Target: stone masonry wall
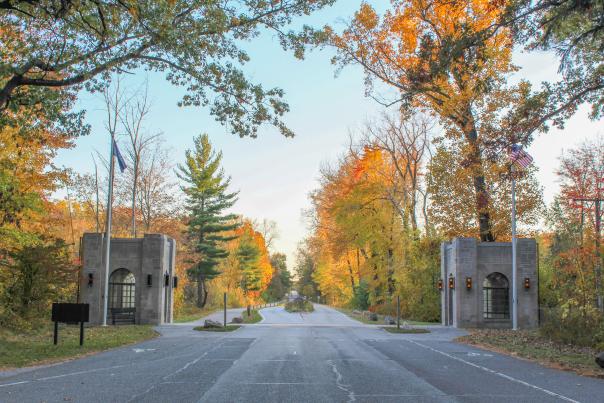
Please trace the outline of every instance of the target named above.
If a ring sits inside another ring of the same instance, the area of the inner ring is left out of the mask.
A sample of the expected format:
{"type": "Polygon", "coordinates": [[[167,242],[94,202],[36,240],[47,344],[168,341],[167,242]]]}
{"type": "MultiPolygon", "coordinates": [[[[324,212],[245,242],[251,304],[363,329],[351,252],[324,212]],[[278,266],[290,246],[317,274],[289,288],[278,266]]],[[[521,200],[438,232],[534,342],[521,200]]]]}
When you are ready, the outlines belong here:
{"type": "MultiPolygon", "coordinates": [[[[175,255],[170,251],[175,249],[175,243],[173,239],[161,234],[145,234],[143,238],[112,238],[110,254],[110,273],[121,268],[129,270],[135,276],[135,303],[136,307],[135,322],[139,324],[160,324],[172,321],[172,292],[175,255]],[[169,275],[169,283],[166,288],[164,275],[169,275]],[[151,275],[151,286],[147,281],[147,275],[151,275]]],[[[103,234],[93,233],[85,233],[82,239],[82,258],[83,267],[80,278],[80,302],[90,303],[90,324],[102,324],[105,273],[104,256],[104,240],[103,234]],[[88,276],[91,272],[93,276],[92,287],[88,283],[88,276]]]]}
{"type": "MultiPolygon", "coordinates": [[[[441,272],[444,288],[441,296],[443,319],[443,324],[446,324],[446,315],[449,308],[449,300],[448,293],[453,293],[454,326],[466,328],[478,327],[501,328],[511,328],[512,296],[512,250],[511,243],[482,243],[472,238],[457,238],[449,243],[444,243],[440,250],[449,257],[441,258],[441,272]],[[484,319],[484,299],[483,284],[487,276],[494,272],[498,272],[506,276],[509,283],[510,319],[484,319]],[[455,290],[448,290],[448,276],[452,274],[455,279],[455,290]],[[465,282],[468,277],[472,279],[472,287],[468,289],[465,282]]],[[[537,247],[534,239],[517,239],[517,259],[518,323],[520,328],[532,328],[538,326],[538,287],[537,264],[537,247]],[[530,288],[524,288],[524,278],[530,278],[530,288]]]]}

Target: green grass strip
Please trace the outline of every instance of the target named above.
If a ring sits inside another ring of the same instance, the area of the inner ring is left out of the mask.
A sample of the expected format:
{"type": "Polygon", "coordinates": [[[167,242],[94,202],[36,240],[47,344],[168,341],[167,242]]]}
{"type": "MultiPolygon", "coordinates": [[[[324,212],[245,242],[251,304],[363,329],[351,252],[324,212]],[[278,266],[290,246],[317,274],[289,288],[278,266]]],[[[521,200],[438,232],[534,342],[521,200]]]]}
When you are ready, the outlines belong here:
{"type": "Polygon", "coordinates": [[[194,330],[198,331],[213,332],[231,332],[236,330],[240,328],[242,326],[238,325],[227,325],[226,327],[212,328],[205,328],[202,326],[194,327],[194,330]]]}
{"type": "Polygon", "coordinates": [[[430,333],[430,330],[421,328],[406,328],[400,327],[402,328],[390,327],[380,327],[384,330],[390,333],[403,334],[417,334],[430,333]]]}
{"type": "Polygon", "coordinates": [[[0,331],[0,368],[14,368],[35,365],[47,364],[122,346],[139,342],[156,337],[158,333],[154,331],[150,325],[135,325],[86,327],[84,333],[84,346],[79,346],[79,326],[60,324],[58,345],[53,345],[53,324],[49,323],[36,331],[22,332],[7,330],[0,331]]]}

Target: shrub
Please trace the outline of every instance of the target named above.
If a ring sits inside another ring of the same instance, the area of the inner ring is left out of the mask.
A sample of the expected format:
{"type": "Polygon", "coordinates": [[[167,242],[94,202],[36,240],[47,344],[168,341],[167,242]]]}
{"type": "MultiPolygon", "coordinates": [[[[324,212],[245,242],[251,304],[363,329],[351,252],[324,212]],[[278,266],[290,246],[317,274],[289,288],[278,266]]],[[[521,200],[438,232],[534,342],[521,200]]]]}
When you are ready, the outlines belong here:
{"type": "Polygon", "coordinates": [[[5,258],[0,260],[0,322],[0,326],[18,329],[25,329],[36,326],[40,318],[48,318],[52,302],[73,300],[75,293],[75,288],[78,276],[77,268],[72,264],[69,251],[69,247],[63,240],[47,237],[31,236],[21,245],[5,253],[5,258]]]}
{"type": "Polygon", "coordinates": [[[563,307],[545,310],[543,311],[542,322],[540,329],[540,333],[553,341],[566,344],[587,347],[595,347],[600,349],[604,349],[604,318],[601,313],[592,307],[575,307],[568,305],[563,307]]]}
{"type": "Polygon", "coordinates": [[[312,312],[314,311],[314,307],[312,303],[312,302],[306,300],[298,299],[296,300],[287,302],[284,307],[286,311],[291,312],[289,313],[298,312],[312,312]]]}
{"type": "Polygon", "coordinates": [[[367,283],[363,279],[359,285],[355,288],[353,296],[350,302],[350,306],[352,309],[365,310],[369,309],[369,287],[367,283]]]}

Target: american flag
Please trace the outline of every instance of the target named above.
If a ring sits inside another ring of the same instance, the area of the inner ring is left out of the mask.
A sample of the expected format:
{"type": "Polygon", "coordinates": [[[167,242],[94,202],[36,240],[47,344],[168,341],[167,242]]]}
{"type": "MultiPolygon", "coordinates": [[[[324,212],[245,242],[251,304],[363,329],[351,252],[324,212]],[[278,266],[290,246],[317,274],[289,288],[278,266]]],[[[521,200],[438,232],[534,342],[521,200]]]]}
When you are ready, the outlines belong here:
{"type": "Polygon", "coordinates": [[[521,168],[525,169],[529,167],[533,161],[533,158],[529,154],[522,150],[521,146],[516,144],[511,147],[509,154],[510,161],[521,168]]]}

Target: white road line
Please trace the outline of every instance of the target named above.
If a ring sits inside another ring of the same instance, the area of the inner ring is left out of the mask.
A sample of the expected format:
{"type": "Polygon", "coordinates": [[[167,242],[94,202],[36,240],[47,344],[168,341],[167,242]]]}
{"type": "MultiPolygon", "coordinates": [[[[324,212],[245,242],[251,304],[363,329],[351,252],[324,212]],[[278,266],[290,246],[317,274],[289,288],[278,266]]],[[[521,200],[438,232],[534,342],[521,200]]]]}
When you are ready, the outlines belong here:
{"type": "Polygon", "coordinates": [[[406,340],[409,342],[452,359],[482,370],[489,373],[499,376],[506,379],[523,385],[529,387],[547,394],[558,398],[562,400],[574,403],[581,403],[578,401],[549,390],[540,387],[502,373],[480,365],[471,362],[423,344],[412,340],[406,340]]]}
{"type": "MultiPolygon", "coordinates": [[[[222,341],[218,343],[214,346],[203,353],[202,355],[195,359],[186,363],[185,365],[169,374],[162,377],[162,382],[158,384],[152,384],[149,388],[144,391],[133,396],[127,401],[130,402],[136,399],[149,393],[161,384],[166,382],[170,378],[184,371],[191,366],[203,360],[211,360],[205,358],[209,353],[213,352],[223,346],[228,341],[223,337],[222,341]]],[[[228,361],[232,361],[234,365],[237,360],[226,360],[228,361]]]]}
{"type": "Polygon", "coordinates": [[[1,384],[0,387],[12,386],[16,385],[29,383],[31,381],[19,381],[21,382],[17,382],[5,384],[1,384]]]}
{"type": "Polygon", "coordinates": [[[0,387],[14,386],[17,385],[30,383],[38,381],[43,381],[78,375],[95,372],[112,369],[121,368],[128,365],[119,365],[117,366],[106,367],[88,370],[74,372],[63,374],[38,378],[30,380],[10,383],[4,384],[0,384],[0,387]]]}
{"type": "Polygon", "coordinates": [[[106,367],[88,370],[74,372],[63,374],[45,377],[40,378],[36,378],[35,381],[42,381],[61,378],[71,376],[78,375],[95,372],[112,369],[122,368],[127,366],[129,365],[118,365],[116,366],[106,367]]]}

